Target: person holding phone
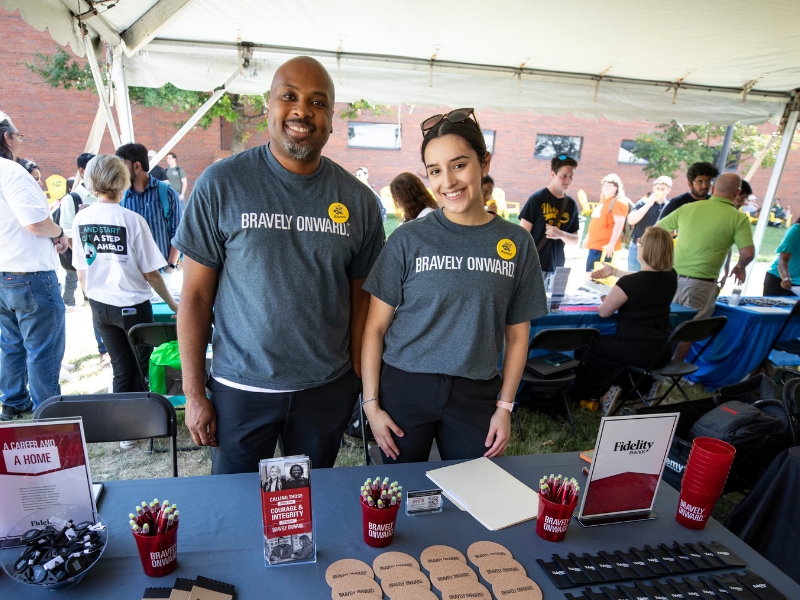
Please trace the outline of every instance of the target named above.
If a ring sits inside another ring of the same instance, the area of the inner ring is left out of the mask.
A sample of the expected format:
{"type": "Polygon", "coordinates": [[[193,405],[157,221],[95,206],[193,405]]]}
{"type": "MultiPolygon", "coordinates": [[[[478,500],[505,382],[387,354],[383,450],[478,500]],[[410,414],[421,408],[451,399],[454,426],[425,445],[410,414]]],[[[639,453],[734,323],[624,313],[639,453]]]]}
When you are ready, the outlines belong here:
{"type": "Polygon", "coordinates": [[[613,275],[620,278],[598,308],[598,314],[605,319],[617,312],[617,332],[613,335],[601,336],[588,352],[576,378],[580,399],[594,399],[604,395],[628,366],[646,368],[658,359],[657,367],[669,362],[671,351],[662,351],[672,329],[669,318],[671,303],[677,289],[678,281],[673,265],[673,244],[671,234],[657,225],[647,228],[639,241],[638,256],[641,267],[640,272],[628,272],[608,265],[590,274],[593,279],[600,279],[613,275]]]}
{"type": "Polygon", "coordinates": [[[155,242],[147,224],[141,216],[119,205],[123,194],[130,184],[129,172],[124,162],[119,157],[101,154],[91,159],[84,170],[87,186],[97,198],[97,202],[76,214],[72,223],[73,237],[73,260],[84,295],[89,299],[93,320],[107,347],[111,361],[114,393],[144,391],[146,387],[140,376],[136,363],[137,358],[128,341],[127,332],[134,324],[154,322],[150,300],[153,290],[177,313],[178,306],[167,289],[159,272],[167,263],[155,242]]]}
{"type": "Polygon", "coordinates": [[[527,357],[530,321],[547,313],[542,271],[531,235],[521,227],[485,211],[480,179],[488,174],[491,159],[473,109],[467,108],[428,118],[420,125],[424,136],[421,151],[430,186],[442,208],[397,229],[389,239],[363,286],[372,295],[364,334],[362,355],[363,407],[386,463],[427,461],[434,437],[443,460],[503,455],[509,441],[511,410],[527,357]],[[497,370],[501,347],[504,351],[503,376],[497,370]]]}

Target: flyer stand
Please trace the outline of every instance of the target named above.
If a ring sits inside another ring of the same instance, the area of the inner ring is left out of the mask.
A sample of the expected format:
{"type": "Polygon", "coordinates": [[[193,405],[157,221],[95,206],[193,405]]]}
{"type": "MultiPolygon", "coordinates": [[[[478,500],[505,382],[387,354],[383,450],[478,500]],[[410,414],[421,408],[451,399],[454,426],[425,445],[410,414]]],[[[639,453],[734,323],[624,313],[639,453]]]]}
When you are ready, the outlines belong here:
{"type": "Polygon", "coordinates": [[[585,527],[654,519],[658,517],[652,510],[680,413],[633,415],[602,418],[594,453],[577,520],[585,527]]]}

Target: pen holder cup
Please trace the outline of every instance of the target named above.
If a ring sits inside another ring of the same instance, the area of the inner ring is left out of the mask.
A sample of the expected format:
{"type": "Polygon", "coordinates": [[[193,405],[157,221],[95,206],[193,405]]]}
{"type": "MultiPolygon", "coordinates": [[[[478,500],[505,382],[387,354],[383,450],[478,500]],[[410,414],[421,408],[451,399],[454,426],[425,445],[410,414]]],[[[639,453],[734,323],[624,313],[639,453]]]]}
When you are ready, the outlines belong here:
{"type": "Polygon", "coordinates": [[[536,532],[538,536],[547,541],[556,542],[562,541],[565,536],[573,513],[579,499],[575,497],[573,503],[566,505],[552,502],[544,498],[539,494],[538,503],[538,510],[536,526],[536,532]]]}
{"type": "Polygon", "coordinates": [[[394,506],[381,509],[370,507],[359,500],[362,511],[362,518],[363,538],[365,543],[371,547],[380,548],[387,547],[392,543],[398,512],[400,508],[400,503],[394,506]]]}
{"type": "Polygon", "coordinates": [[[144,572],[148,577],[163,577],[173,572],[177,566],[177,555],[178,525],[171,530],[161,535],[149,536],[133,534],[144,572]]]}

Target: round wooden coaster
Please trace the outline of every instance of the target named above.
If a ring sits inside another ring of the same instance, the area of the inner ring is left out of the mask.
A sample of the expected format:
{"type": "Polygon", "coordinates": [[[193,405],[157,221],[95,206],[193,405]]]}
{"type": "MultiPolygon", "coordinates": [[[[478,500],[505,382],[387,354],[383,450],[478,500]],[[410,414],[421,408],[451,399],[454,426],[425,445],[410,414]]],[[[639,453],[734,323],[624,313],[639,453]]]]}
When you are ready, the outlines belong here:
{"type": "Polygon", "coordinates": [[[335,583],[347,577],[354,575],[365,576],[371,579],[374,578],[373,570],[368,564],[360,560],[354,559],[342,559],[331,564],[327,569],[325,573],[325,579],[329,586],[333,587],[335,583]]]}
{"type": "Polygon", "coordinates": [[[363,575],[350,575],[336,582],[333,586],[331,596],[333,600],[341,600],[354,598],[364,600],[382,599],[383,593],[381,588],[375,580],[363,575]]]}
{"type": "Polygon", "coordinates": [[[412,587],[410,588],[398,589],[393,591],[390,600],[440,600],[432,591],[419,587],[412,587]]]}
{"type": "Polygon", "coordinates": [[[543,600],[543,594],[538,585],[531,579],[527,577],[510,577],[500,579],[497,584],[492,585],[492,590],[497,598],[508,598],[512,600],[543,600]]]}
{"type": "Polygon", "coordinates": [[[477,575],[474,571],[468,564],[457,561],[452,561],[434,566],[430,572],[430,578],[431,582],[437,589],[441,590],[450,583],[466,580],[478,581],[477,575]]]}
{"type": "Polygon", "coordinates": [[[405,566],[401,566],[384,572],[381,578],[381,586],[384,592],[391,598],[394,590],[403,589],[410,587],[419,587],[430,590],[430,583],[428,579],[420,570],[405,566]]]}
{"type": "Polygon", "coordinates": [[[481,576],[492,585],[504,579],[521,576],[527,576],[525,569],[519,562],[511,558],[495,557],[482,563],[480,567],[481,576]]]}
{"type": "Polygon", "coordinates": [[[467,551],[467,556],[472,564],[479,566],[487,560],[494,557],[513,558],[511,552],[503,546],[494,542],[488,541],[479,541],[470,545],[467,551]]]}
{"type": "Polygon", "coordinates": [[[404,566],[420,570],[419,562],[414,557],[402,552],[391,551],[383,553],[377,556],[373,562],[372,568],[376,576],[382,577],[382,574],[397,567],[404,566]]]}
{"type": "Polygon", "coordinates": [[[442,591],[442,600],[461,600],[468,598],[471,600],[493,600],[491,594],[487,588],[477,581],[462,581],[458,582],[453,582],[446,586],[442,591]]]}
{"type": "Polygon", "coordinates": [[[459,561],[466,564],[466,560],[463,554],[457,550],[451,547],[442,545],[435,545],[427,548],[422,552],[420,560],[421,564],[429,571],[438,565],[453,561],[459,561]]]}

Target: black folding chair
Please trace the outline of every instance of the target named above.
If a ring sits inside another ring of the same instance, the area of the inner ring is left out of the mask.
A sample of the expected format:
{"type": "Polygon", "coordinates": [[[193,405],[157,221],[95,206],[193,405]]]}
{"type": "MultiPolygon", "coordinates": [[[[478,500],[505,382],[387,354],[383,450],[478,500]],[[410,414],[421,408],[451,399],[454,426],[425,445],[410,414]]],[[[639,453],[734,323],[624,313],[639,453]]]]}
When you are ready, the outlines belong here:
{"type": "Polygon", "coordinates": [[[149,374],[143,366],[148,364],[149,356],[153,349],[158,347],[165,343],[177,340],[177,325],[174,323],[143,323],[133,326],[128,332],[129,341],[137,358],[137,366],[144,385],[149,388],[149,374]]]}
{"type": "Polygon", "coordinates": [[[52,397],[41,404],[34,413],[34,419],[82,417],[85,437],[88,443],[112,442],[153,438],[169,438],[173,477],[178,477],[177,456],[177,425],[175,409],[167,399],[160,395],[148,392],[134,392],[132,393],[77,395],[65,395],[52,397]]]}
{"type": "Polygon", "coordinates": [[[646,368],[635,367],[631,366],[627,367],[627,373],[633,388],[624,399],[609,411],[609,415],[618,413],[625,403],[632,398],[634,392],[646,407],[659,405],[676,386],[687,401],[691,401],[679,383],[682,378],[696,372],[698,368],[695,363],[724,327],[727,321],[727,317],[722,316],[686,321],[677,326],[665,344],[659,356],[672,349],[674,342],[688,342],[692,343],[707,340],[690,362],[672,359],[663,366],[655,367],[658,358],[646,368]],[[664,394],[651,400],[647,400],[639,390],[639,386],[646,377],[664,377],[670,379],[672,384],[664,394]],[[639,378],[634,382],[633,373],[639,373],[639,378]]]}
{"type": "MultiPolygon", "coordinates": [[[[552,352],[568,352],[583,349],[589,350],[600,336],[600,332],[594,328],[564,328],[539,331],[529,343],[529,352],[535,350],[542,350],[552,352]]],[[[573,435],[575,434],[574,420],[571,412],[569,397],[566,392],[567,386],[575,380],[575,372],[583,363],[585,359],[581,358],[576,366],[567,370],[561,371],[547,377],[541,377],[529,369],[532,360],[528,359],[521,379],[531,384],[534,390],[558,390],[563,400],[573,435]]],[[[519,418],[515,411],[514,415],[519,436],[523,438],[519,418]]],[[[532,404],[527,402],[523,405],[532,404]]]]}
{"type": "Polygon", "coordinates": [[[781,341],[781,338],[786,328],[792,320],[800,318],[800,301],[797,301],[793,306],[769,348],[764,358],[760,364],[756,372],[766,368],[771,352],[775,350],[800,356],[800,339],[796,338],[781,341]]]}

